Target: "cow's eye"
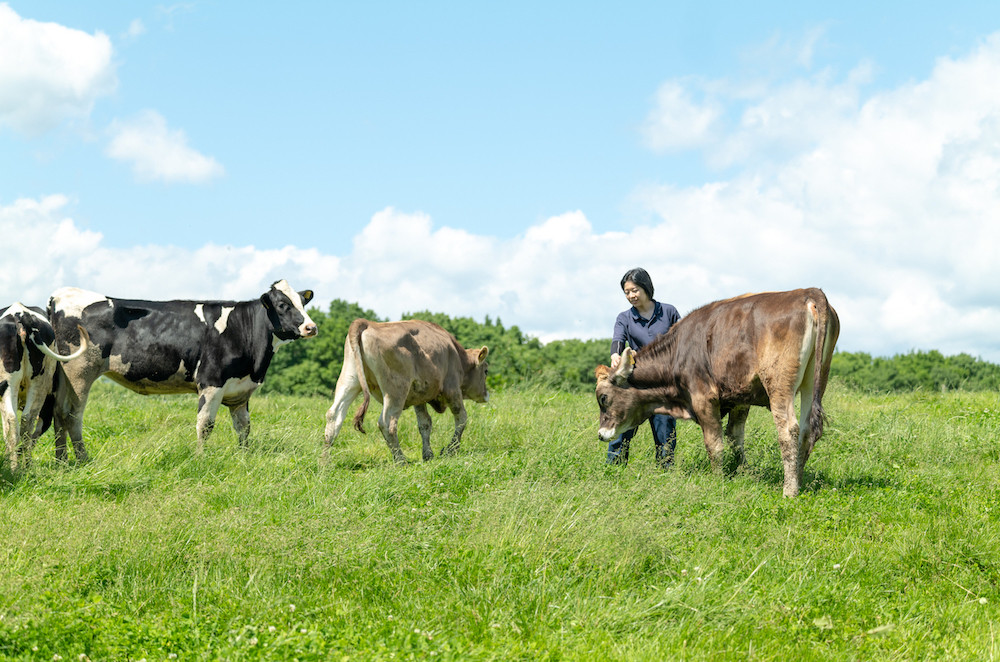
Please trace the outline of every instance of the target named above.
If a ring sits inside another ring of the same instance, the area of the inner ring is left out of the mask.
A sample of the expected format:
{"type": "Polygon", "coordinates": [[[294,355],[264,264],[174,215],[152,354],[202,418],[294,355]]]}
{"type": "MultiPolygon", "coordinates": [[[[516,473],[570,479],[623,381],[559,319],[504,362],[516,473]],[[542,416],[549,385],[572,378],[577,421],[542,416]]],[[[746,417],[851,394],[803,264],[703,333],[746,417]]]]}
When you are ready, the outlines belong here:
{"type": "Polygon", "coordinates": [[[602,394],[599,398],[599,405],[602,409],[607,407],[607,400],[608,400],[607,396],[602,394]]]}

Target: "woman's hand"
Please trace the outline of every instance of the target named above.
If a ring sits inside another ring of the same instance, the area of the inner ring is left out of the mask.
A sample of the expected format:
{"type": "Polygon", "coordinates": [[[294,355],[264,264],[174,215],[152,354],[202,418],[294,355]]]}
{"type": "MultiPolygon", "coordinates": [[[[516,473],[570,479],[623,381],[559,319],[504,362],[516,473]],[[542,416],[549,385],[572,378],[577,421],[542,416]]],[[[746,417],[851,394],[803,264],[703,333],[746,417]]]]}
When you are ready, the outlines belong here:
{"type": "Polygon", "coordinates": [[[621,356],[616,353],[611,355],[610,363],[610,367],[612,370],[617,369],[621,361],[621,356]]]}

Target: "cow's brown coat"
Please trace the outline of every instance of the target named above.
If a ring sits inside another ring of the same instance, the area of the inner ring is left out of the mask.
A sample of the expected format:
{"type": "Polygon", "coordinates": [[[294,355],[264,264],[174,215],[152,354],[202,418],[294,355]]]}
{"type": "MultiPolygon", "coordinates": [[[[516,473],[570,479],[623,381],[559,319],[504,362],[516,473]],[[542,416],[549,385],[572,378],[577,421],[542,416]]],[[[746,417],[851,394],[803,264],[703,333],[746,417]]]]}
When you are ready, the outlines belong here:
{"type": "Polygon", "coordinates": [[[723,449],[722,417],[729,415],[725,435],[730,439],[738,464],[742,464],[744,429],[750,406],[769,407],[776,424],[784,469],[784,496],[797,496],[801,486],[803,467],[823,427],[822,399],[827,383],[833,351],[839,332],[839,318],[821,290],[814,288],[782,292],[750,294],[710,304],[690,313],[658,339],[635,354],[628,348],[616,370],[600,365],[596,370],[601,437],[606,440],[646,419],[654,412],[695,420],[702,428],[705,445],[714,469],[721,472],[723,449]],[[794,396],[801,392],[800,420],[796,420],[794,396]]]}
{"type": "Polygon", "coordinates": [[[352,402],[363,392],[364,399],[354,418],[355,427],[361,432],[371,393],[382,399],[383,405],[378,424],[395,461],[402,464],[407,461],[399,446],[397,431],[399,416],[406,407],[414,406],[423,443],[423,460],[433,458],[430,442],[432,422],[426,407],[429,403],[439,414],[449,407],[455,418],[455,434],[443,452],[451,453],[458,449],[467,418],[463,398],[487,402],[486,376],[488,347],[467,350],[449,333],[438,325],[421,320],[380,323],[358,318],[351,325],[345,341],[344,362],[337,384],[334,401],[326,416],[324,463],[328,460],[330,446],[338,434],[352,402]]]}

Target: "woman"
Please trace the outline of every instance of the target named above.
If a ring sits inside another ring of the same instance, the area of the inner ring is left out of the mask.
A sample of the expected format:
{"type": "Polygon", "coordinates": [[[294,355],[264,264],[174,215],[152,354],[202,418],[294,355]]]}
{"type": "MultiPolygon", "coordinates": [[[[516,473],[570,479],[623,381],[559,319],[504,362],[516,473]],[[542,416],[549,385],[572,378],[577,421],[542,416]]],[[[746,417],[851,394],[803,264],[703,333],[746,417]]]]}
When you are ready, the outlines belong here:
{"type": "MultiPolygon", "coordinates": [[[[673,305],[658,302],[653,299],[654,288],[648,273],[643,268],[634,268],[625,273],[621,281],[622,290],[632,307],[617,316],[611,346],[611,369],[617,368],[626,344],[637,351],[668,331],[670,327],[681,318],[677,310],[673,305]]],[[[676,440],[675,419],[671,416],[654,414],[648,419],[652,429],[655,447],[655,462],[665,469],[672,464],[676,440]]],[[[611,464],[624,464],[628,462],[629,444],[638,429],[633,427],[609,443],[607,461],[611,464]]]]}

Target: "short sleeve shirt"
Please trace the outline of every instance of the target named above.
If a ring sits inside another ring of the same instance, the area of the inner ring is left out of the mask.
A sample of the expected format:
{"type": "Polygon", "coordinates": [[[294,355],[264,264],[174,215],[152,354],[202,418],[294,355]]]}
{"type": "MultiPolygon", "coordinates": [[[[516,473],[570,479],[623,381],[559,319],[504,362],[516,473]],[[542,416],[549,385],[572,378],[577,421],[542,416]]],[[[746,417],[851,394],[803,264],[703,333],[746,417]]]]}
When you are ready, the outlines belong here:
{"type": "Polygon", "coordinates": [[[666,333],[673,324],[680,320],[680,315],[675,306],[654,301],[654,310],[651,319],[642,318],[635,306],[619,314],[616,320],[612,340],[612,353],[621,353],[626,342],[633,350],[638,350],[650,343],[657,337],[666,333]]]}

